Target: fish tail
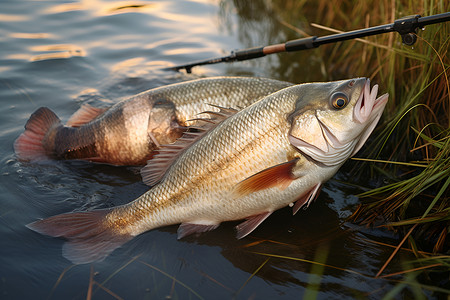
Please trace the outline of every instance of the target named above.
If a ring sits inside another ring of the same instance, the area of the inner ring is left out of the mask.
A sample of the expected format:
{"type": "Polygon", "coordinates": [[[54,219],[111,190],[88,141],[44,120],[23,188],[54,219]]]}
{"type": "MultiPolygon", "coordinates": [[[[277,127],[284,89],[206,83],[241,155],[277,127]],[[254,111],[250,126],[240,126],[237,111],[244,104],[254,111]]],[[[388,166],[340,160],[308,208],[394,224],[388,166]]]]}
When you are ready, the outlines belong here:
{"type": "Polygon", "coordinates": [[[14,144],[14,149],[17,156],[20,160],[29,161],[34,161],[45,160],[47,157],[47,152],[43,143],[45,138],[51,130],[58,128],[62,121],[57,117],[55,113],[48,108],[42,106],[31,115],[25,126],[25,130],[17,139],[14,144]]]}
{"type": "Polygon", "coordinates": [[[54,237],[61,237],[67,240],[63,247],[63,256],[75,264],[83,264],[102,260],[110,254],[114,250],[134,237],[118,222],[110,221],[107,215],[114,209],[102,209],[85,212],[66,213],[58,215],[45,219],[36,221],[27,225],[28,228],[41,234],[48,235],[54,237]]]}

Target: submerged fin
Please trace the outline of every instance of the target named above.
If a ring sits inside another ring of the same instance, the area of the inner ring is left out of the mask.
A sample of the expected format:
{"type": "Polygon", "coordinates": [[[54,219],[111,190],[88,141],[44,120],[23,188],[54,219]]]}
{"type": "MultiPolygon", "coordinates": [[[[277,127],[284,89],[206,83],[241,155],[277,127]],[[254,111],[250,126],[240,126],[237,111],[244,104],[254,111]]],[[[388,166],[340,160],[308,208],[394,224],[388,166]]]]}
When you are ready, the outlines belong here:
{"type": "Polygon", "coordinates": [[[293,215],[295,215],[301,207],[302,207],[306,204],[307,206],[318,197],[319,191],[320,191],[321,183],[318,183],[308,192],[303,195],[296,201],[294,206],[293,207],[293,215]]]}
{"type": "Polygon", "coordinates": [[[224,120],[237,112],[237,110],[211,105],[220,109],[220,112],[207,111],[202,113],[210,114],[210,118],[199,118],[194,120],[203,123],[187,127],[188,131],[184,132],[184,134],[172,144],[166,145],[162,145],[155,156],[141,169],[141,175],[144,183],[150,186],[155,185],[164,175],[171,164],[189,147],[204,136],[206,133],[214,128],[224,120]]]}
{"type": "Polygon", "coordinates": [[[16,154],[20,160],[31,161],[37,161],[47,159],[46,151],[43,144],[43,140],[48,132],[62,123],[53,111],[45,107],[41,107],[31,115],[25,126],[25,130],[17,139],[14,144],[14,149],[16,154]]]}
{"type": "Polygon", "coordinates": [[[237,238],[240,239],[248,235],[249,234],[261,224],[272,212],[265,212],[254,216],[248,217],[247,220],[240,224],[236,226],[237,232],[237,238]]]}
{"type": "Polygon", "coordinates": [[[283,190],[289,186],[293,180],[298,179],[293,175],[292,170],[299,159],[293,159],[293,160],[268,168],[257,173],[245,179],[236,185],[234,192],[235,193],[240,196],[245,196],[254,192],[265,189],[273,187],[278,187],[283,190]]]}
{"type": "Polygon", "coordinates": [[[63,256],[75,264],[83,264],[102,260],[114,250],[132,238],[132,235],[121,233],[116,226],[108,226],[105,221],[105,217],[112,209],[103,209],[93,211],[62,214],[28,224],[27,227],[41,234],[48,235],[54,237],[61,237],[68,240],[63,247],[63,256]]]}
{"type": "Polygon", "coordinates": [[[97,108],[92,106],[88,104],[83,104],[80,109],[77,110],[69,119],[66,124],[68,126],[75,127],[79,127],[88,123],[96,118],[107,110],[109,109],[107,108],[97,108]]]}
{"type": "Polygon", "coordinates": [[[181,223],[177,231],[178,237],[176,238],[180,239],[189,235],[197,233],[201,233],[209,231],[216,229],[219,225],[217,224],[203,224],[185,223],[181,223]]]}

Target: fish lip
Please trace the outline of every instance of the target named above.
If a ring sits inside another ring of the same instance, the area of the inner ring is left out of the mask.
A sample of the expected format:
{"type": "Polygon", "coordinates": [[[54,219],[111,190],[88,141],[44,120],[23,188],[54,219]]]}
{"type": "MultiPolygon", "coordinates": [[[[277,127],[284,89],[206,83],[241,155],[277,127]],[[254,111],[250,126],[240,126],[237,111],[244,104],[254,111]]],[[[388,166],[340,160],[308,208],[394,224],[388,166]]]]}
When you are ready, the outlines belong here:
{"type": "Polygon", "coordinates": [[[367,79],[365,83],[361,93],[354,107],[353,116],[353,120],[361,124],[366,123],[370,119],[377,115],[377,111],[380,107],[385,105],[388,98],[388,93],[384,94],[377,98],[378,89],[378,85],[376,83],[370,90],[370,79],[367,79]]]}
{"type": "Polygon", "coordinates": [[[384,108],[387,103],[389,94],[387,92],[376,99],[375,98],[375,103],[372,108],[370,115],[369,115],[371,118],[367,124],[363,133],[360,137],[358,143],[356,144],[354,149],[350,157],[354,156],[362,147],[367,140],[378,123],[379,119],[380,119],[383,112],[384,108]]]}
{"type": "Polygon", "coordinates": [[[382,95],[375,100],[375,103],[373,107],[372,111],[376,111],[374,110],[379,109],[380,106],[384,106],[387,103],[389,94],[387,93],[386,93],[382,95]]]}

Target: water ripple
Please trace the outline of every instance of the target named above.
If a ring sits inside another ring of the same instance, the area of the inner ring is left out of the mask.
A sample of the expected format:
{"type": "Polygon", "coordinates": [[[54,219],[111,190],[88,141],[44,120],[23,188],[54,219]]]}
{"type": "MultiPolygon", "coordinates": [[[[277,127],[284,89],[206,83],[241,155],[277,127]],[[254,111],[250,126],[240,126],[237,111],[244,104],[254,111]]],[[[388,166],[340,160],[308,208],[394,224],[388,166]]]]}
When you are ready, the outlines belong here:
{"type": "Polygon", "coordinates": [[[98,16],[122,13],[135,12],[146,12],[154,10],[154,8],[160,4],[141,2],[118,1],[114,2],[97,0],[89,0],[87,1],[82,1],[79,3],[69,3],[61,4],[53,6],[46,10],[46,13],[61,13],[75,11],[80,10],[93,11],[98,16]]]}
{"type": "Polygon", "coordinates": [[[82,48],[76,45],[70,44],[58,44],[54,45],[42,45],[31,47],[31,50],[37,52],[51,52],[47,53],[39,54],[35,55],[30,58],[31,61],[38,61],[56,59],[61,59],[75,57],[82,57],[86,56],[86,51],[82,48]]]}

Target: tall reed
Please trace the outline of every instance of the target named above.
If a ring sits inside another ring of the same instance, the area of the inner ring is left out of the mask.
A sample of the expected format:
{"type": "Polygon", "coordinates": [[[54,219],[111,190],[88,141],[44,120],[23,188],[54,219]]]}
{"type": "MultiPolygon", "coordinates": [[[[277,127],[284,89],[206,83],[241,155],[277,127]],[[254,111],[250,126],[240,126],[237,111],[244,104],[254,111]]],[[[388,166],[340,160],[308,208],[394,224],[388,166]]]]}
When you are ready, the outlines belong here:
{"type": "MultiPolygon", "coordinates": [[[[448,52],[450,41],[450,25],[448,22],[429,26],[417,33],[418,39],[414,46],[403,45],[396,33],[365,38],[365,41],[353,41],[351,45],[336,45],[327,56],[327,70],[332,73],[367,74],[388,91],[390,95],[390,100],[384,114],[384,118],[373,135],[370,150],[366,150],[363,156],[369,156],[375,162],[371,163],[373,173],[379,171],[390,174],[390,184],[371,190],[360,195],[365,201],[356,210],[350,219],[368,225],[381,225],[393,229],[407,232],[413,225],[418,224],[409,239],[410,245],[415,249],[418,244],[435,252],[446,252],[450,250],[447,239],[450,220],[449,189],[450,179],[450,56],[448,52]],[[375,163],[379,159],[401,163],[404,165],[375,163]]],[[[323,15],[323,26],[348,30],[359,28],[355,25],[363,23],[367,26],[389,23],[406,15],[418,14],[425,16],[450,11],[449,1],[351,1],[333,0],[320,2],[317,14],[323,15]]]]}

